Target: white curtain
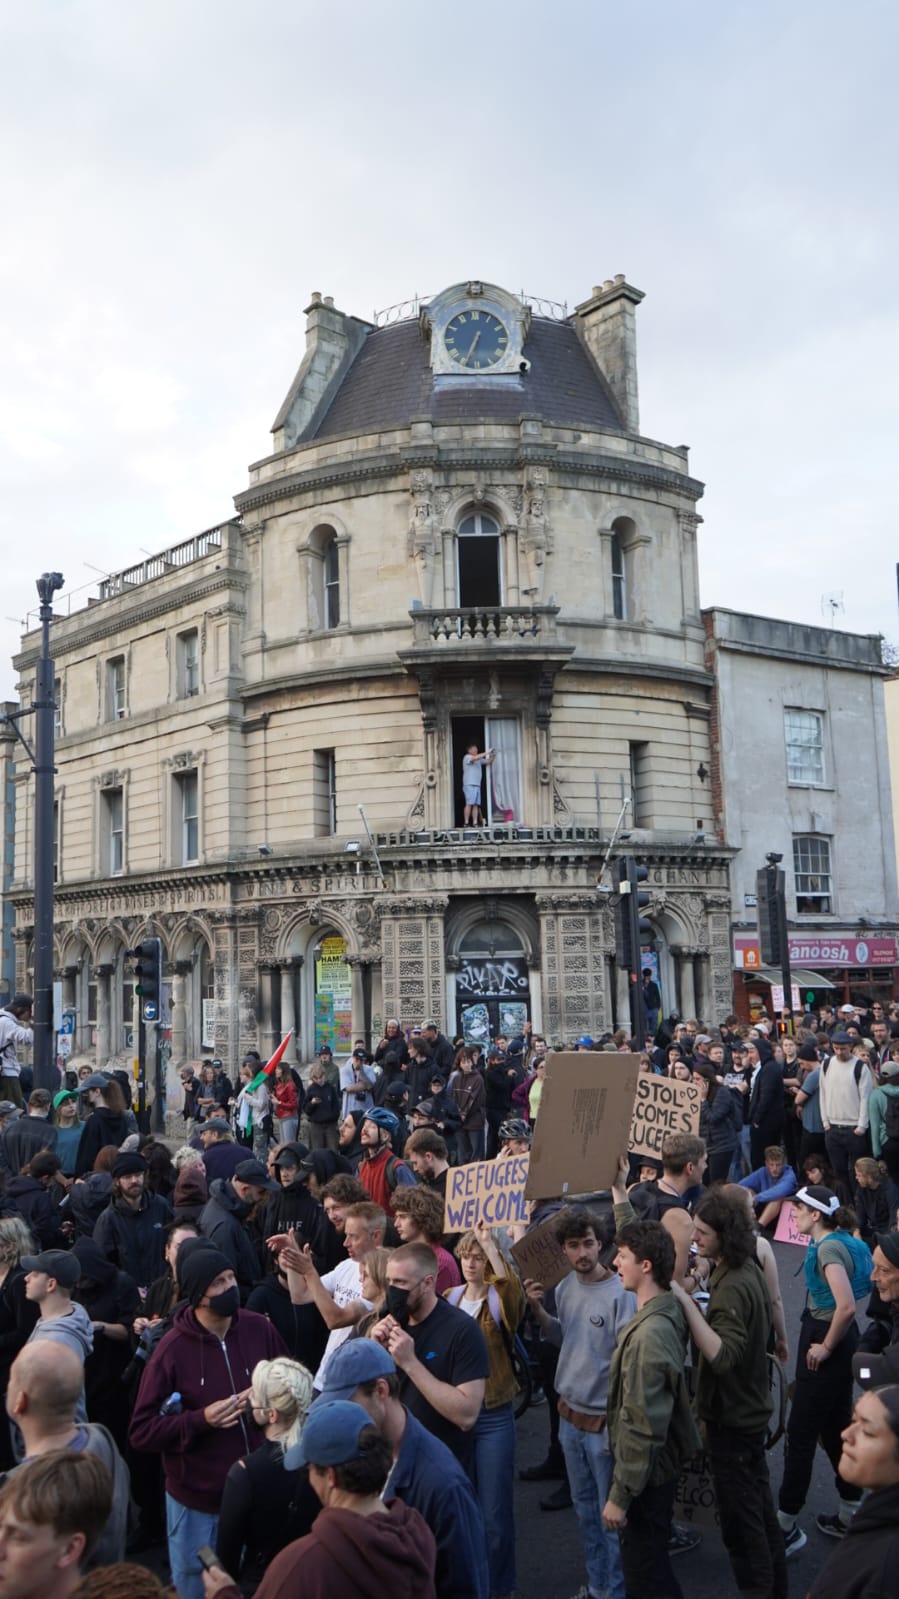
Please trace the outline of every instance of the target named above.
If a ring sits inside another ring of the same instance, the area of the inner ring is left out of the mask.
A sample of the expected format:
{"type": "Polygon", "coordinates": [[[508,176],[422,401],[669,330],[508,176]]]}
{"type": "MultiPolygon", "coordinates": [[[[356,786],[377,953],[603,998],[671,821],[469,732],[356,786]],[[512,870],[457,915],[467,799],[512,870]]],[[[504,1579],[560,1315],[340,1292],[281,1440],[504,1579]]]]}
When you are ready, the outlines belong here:
{"type": "Polygon", "coordinates": [[[495,760],[487,769],[490,788],[491,822],[521,821],[521,794],[518,720],[511,718],[487,718],[485,728],[487,745],[496,751],[495,760]]]}

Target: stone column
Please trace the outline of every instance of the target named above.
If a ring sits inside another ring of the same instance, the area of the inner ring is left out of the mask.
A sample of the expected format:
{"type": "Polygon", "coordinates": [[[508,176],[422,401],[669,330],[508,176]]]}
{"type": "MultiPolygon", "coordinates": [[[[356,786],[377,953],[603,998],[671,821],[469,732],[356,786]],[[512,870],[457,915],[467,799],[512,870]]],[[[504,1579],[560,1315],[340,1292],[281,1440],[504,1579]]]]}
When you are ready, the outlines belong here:
{"type": "Polygon", "coordinates": [[[188,960],[180,960],[173,963],[172,976],[172,1064],[177,1067],[184,1063],[189,1057],[188,1020],[188,986],[193,964],[188,960]]]}
{"type": "Polygon", "coordinates": [[[616,1010],[617,1026],[626,1028],[630,1033],[631,1021],[630,990],[631,986],[627,969],[616,962],[615,967],[616,997],[616,1010]]]}
{"type": "Polygon", "coordinates": [[[586,1033],[594,1036],[603,1030],[606,1022],[605,976],[604,961],[606,948],[601,917],[594,897],[581,893],[537,893],[536,899],[541,928],[541,964],[544,975],[543,994],[545,1029],[549,1035],[568,1041],[586,1033]]]}
{"type": "Polygon", "coordinates": [[[269,1058],[280,1041],[274,1019],[275,1013],[275,986],[279,981],[278,967],[269,962],[259,964],[258,976],[261,1004],[261,1013],[259,1019],[259,1042],[257,1047],[264,1061],[269,1058]]]}
{"type": "Polygon", "coordinates": [[[713,1007],[710,978],[710,959],[708,950],[698,949],[695,956],[694,970],[696,1003],[698,1008],[696,1014],[698,1019],[707,1027],[715,1022],[716,1018],[713,1012],[713,1007]]]}
{"type": "Polygon", "coordinates": [[[109,1059],[112,1052],[111,981],[115,968],[112,963],[103,963],[94,968],[97,984],[97,1040],[96,1053],[98,1066],[104,1065],[109,1059]]]}
{"type": "Polygon", "coordinates": [[[508,607],[517,606],[520,602],[520,581],[518,563],[518,528],[512,524],[502,527],[501,540],[504,581],[504,593],[503,604],[508,607]]]}
{"type": "Polygon", "coordinates": [[[295,981],[296,961],[289,957],[279,963],[280,975],[280,1025],[282,1038],[289,1030],[293,1034],[285,1052],[284,1060],[292,1064],[297,1063],[296,1035],[297,1015],[295,981]]]}
{"type": "Polygon", "coordinates": [[[449,902],[447,895],[411,896],[383,899],[379,907],[381,919],[382,996],[385,1016],[397,1016],[403,1026],[419,1024],[432,1017],[443,1028],[445,1021],[444,913],[449,902]]]}
{"type": "Polygon", "coordinates": [[[683,1020],[696,1018],[696,999],[694,981],[693,950],[685,946],[673,946],[670,951],[676,962],[676,985],[678,1000],[678,1013],[683,1020]]]}
{"type": "Polygon", "coordinates": [[[76,964],[64,968],[62,972],[62,1005],[64,1010],[75,1010],[77,1006],[77,1000],[76,985],[79,968],[76,964]]]}

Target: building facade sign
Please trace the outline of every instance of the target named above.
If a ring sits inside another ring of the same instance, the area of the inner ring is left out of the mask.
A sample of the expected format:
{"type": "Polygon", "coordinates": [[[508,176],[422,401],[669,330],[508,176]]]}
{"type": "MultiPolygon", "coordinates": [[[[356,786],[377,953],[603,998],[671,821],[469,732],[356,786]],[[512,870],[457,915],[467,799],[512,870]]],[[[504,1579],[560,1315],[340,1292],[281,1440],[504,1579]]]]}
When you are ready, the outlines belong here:
{"type": "MultiPolygon", "coordinates": [[[[788,935],[790,965],[818,968],[881,968],[894,966],[897,960],[895,935],[863,938],[848,930],[824,933],[792,933],[788,935]]],[[[734,939],[734,964],[736,969],[748,972],[759,971],[763,965],[758,938],[752,934],[735,934],[734,939]]]]}

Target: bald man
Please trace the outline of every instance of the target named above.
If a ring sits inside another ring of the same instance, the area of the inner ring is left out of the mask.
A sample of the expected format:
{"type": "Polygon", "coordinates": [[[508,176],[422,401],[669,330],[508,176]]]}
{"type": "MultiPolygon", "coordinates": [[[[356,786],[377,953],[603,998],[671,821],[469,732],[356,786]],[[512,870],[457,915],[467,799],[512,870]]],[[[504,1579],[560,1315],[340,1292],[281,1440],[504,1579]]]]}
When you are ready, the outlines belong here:
{"type": "Polygon", "coordinates": [[[75,1415],[83,1385],[83,1366],[80,1358],[70,1347],[53,1342],[26,1344],[12,1364],[6,1395],[6,1408],[10,1419],[16,1423],[24,1440],[25,1458],[21,1465],[52,1450],[87,1451],[100,1459],[109,1471],[113,1482],[113,1509],[108,1523],[87,1563],[87,1570],[125,1560],[130,1484],[129,1472],[109,1431],[100,1424],[78,1422],[75,1415]]]}

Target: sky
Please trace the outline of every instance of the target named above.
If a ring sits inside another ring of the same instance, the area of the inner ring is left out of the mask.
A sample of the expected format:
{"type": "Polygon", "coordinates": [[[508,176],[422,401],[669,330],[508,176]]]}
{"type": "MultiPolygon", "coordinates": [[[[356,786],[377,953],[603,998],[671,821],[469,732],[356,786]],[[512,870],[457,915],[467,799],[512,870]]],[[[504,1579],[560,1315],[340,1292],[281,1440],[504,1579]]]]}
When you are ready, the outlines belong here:
{"type": "Polygon", "coordinates": [[[899,346],[896,69],[899,7],[878,0],[729,2],[484,0],[474,11],[442,1],[156,0],[0,0],[0,348],[0,571],[0,699],[15,695],[14,652],[42,570],[65,573],[61,609],[82,605],[96,580],[231,516],[249,464],[270,450],[270,427],[304,350],[304,309],[314,289],[357,316],[474,277],[572,305],[619,271],[647,295],[637,314],[642,433],[691,448],[691,472],[707,484],[700,537],[701,602],[898,638],[895,519],[899,346]]]}

